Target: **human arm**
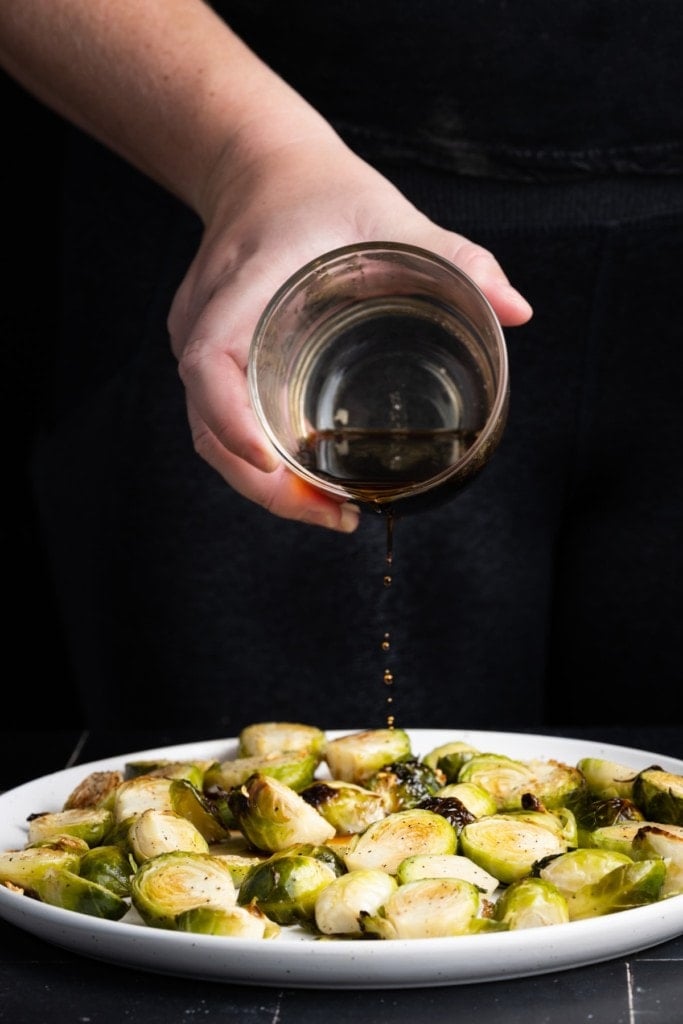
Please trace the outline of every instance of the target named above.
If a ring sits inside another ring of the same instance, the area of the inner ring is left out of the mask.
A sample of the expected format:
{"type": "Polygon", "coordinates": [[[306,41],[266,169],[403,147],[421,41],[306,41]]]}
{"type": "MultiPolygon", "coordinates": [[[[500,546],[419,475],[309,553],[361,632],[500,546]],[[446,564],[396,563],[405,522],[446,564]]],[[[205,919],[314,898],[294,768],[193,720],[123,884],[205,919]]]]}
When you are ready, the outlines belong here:
{"type": "Polygon", "coordinates": [[[504,324],[522,323],[531,314],[527,304],[508,284],[492,255],[463,238],[440,228],[415,209],[391,184],[349,150],[328,123],[269,68],[200,0],[11,0],[0,5],[0,55],[6,69],[40,99],[116,152],[195,210],[205,226],[202,242],[168,315],[171,343],[186,390],[188,413],[196,450],[239,492],[278,514],[335,528],[353,529],[356,517],[332,498],[299,481],[274,457],[248,403],[245,371],[250,338],[261,311],[277,287],[304,262],[335,246],[368,239],[400,240],[433,249],[459,265],[483,288],[504,324]]]}

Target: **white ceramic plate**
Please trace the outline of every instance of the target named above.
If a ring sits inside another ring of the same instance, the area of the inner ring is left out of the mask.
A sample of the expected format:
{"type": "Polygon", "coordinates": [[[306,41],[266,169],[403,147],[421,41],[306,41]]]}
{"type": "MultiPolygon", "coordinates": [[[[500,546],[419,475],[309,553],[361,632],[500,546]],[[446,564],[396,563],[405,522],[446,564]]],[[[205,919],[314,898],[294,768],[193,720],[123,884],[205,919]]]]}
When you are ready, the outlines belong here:
{"type": "MultiPolygon", "coordinates": [[[[110,922],[43,904],[0,886],[0,916],[17,926],[59,946],[93,958],[158,973],[233,983],[284,987],[356,989],[405,988],[464,984],[543,974],[608,960],[656,945],[683,933],[683,896],[607,916],[541,928],[449,938],[378,941],[319,940],[286,930],[275,940],[249,940],[163,931],[127,921],[110,922]]],[[[0,849],[21,848],[26,842],[26,819],[30,813],[60,809],[69,792],[91,771],[121,768],[127,760],[161,757],[172,759],[209,758],[224,759],[235,755],[235,740],[188,744],[127,754],[71,768],[30,782],[0,796],[0,849]]],[[[655,763],[672,772],[683,774],[683,761],[641,750],[580,740],[524,734],[447,730],[409,730],[415,755],[423,755],[442,743],[461,738],[483,751],[501,753],[521,759],[552,758],[575,764],[583,756],[601,757],[640,769],[655,763]]],[[[330,738],[342,733],[328,732],[330,738]]]]}

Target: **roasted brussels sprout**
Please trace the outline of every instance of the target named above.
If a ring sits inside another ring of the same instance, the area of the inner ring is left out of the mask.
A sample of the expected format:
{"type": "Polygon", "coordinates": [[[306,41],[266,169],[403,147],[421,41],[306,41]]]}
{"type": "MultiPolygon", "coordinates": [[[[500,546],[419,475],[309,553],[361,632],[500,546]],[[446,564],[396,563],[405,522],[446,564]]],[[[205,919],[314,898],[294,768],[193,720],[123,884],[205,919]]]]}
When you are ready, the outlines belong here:
{"type": "Polygon", "coordinates": [[[197,828],[187,819],[173,811],[150,808],[135,817],[129,829],[129,841],[134,858],[138,864],[151,858],[176,850],[199,853],[209,853],[209,845],[197,828]]]}
{"type": "Polygon", "coordinates": [[[318,754],[306,750],[255,756],[241,757],[212,764],[204,774],[203,790],[209,794],[216,789],[227,793],[246,782],[248,778],[255,774],[272,777],[297,792],[312,783],[319,760],[318,754]]]}
{"type": "Polygon", "coordinates": [[[66,849],[46,843],[20,850],[0,852],[0,883],[12,885],[30,892],[36,892],[43,875],[52,869],[60,869],[78,872],[81,854],[80,850],[66,849]]]}
{"type": "Polygon", "coordinates": [[[98,884],[124,898],[130,895],[131,878],[136,867],[131,861],[128,855],[118,846],[106,845],[91,849],[81,857],[78,872],[81,877],[98,884]]]}
{"type": "Polygon", "coordinates": [[[633,794],[634,800],[642,810],[646,819],[664,824],[683,825],[683,776],[653,767],[640,772],[634,781],[633,794]]]}
{"type": "Polygon", "coordinates": [[[161,776],[141,775],[123,782],[116,790],[114,800],[114,816],[116,824],[120,824],[131,821],[134,817],[151,808],[159,810],[173,810],[170,794],[171,780],[161,776]]]}
{"type": "Polygon", "coordinates": [[[338,780],[323,780],[313,783],[302,790],[300,796],[335,828],[337,835],[351,835],[362,831],[370,824],[386,816],[386,811],[382,795],[355,784],[338,780]]]}
{"type": "Polygon", "coordinates": [[[269,939],[277,937],[280,933],[280,927],[255,906],[222,908],[199,906],[181,912],[176,919],[176,928],[180,931],[229,937],[252,939],[269,939]]]}
{"type": "Polygon", "coordinates": [[[629,821],[643,821],[645,817],[632,800],[620,797],[602,798],[588,796],[573,802],[572,806],[577,823],[578,833],[578,846],[590,845],[590,834],[599,828],[629,821]]]}
{"type": "Polygon", "coordinates": [[[229,831],[216,809],[215,804],[211,801],[187,779],[173,779],[169,788],[169,794],[172,808],[177,813],[189,820],[209,843],[217,842],[227,838],[229,831]]]}
{"type": "Polygon", "coordinates": [[[401,862],[408,856],[431,853],[450,854],[455,852],[457,843],[456,831],[445,818],[428,810],[415,808],[397,812],[369,826],[364,832],[355,837],[343,858],[348,870],[378,868],[390,874],[395,874],[401,862]]]}
{"type": "Polygon", "coordinates": [[[84,840],[89,847],[99,845],[112,828],[114,821],[111,810],[101,807],[70,808],[64,811],[34,815],[29,819],[28,838],[29,844],[63,834],[74,836],[84,840]]]}
{"type": "Polygon", "coordinates": [[[253,775],[242,786],[230,792],[229,805],[240,830],[257,849],[273,852],[285,849],[295,843],[306,843],[321,844],[334,837],[335,828],[296,792],[276,779],[267,776],[253,775]]]}
{"type": "Polygon", "coordinates": [[[400,885],[381,908],[374,914],[362,914],[360,921],[363,934],[381,939],[435,938],[467,934],[481,909],[480,893],[475,886],[465,880],[448,878],[421,880],[400,885]]]}
{"type": "Polygon", "coordinates": [[[583,886],[570,895],[567,900],[570,921],[595,917],[644,905],[658,900],[666,878],[666,866],[661,857],[620,865],[594,883],[583,886]]]}
{"type": "Polygon", "coordinates": [[[315,856],[282,853],[250,869],[239,888],[238,901],[239,906],[256,905],[272,920],[280,925],[307,924],[314,919],[316,901],[319,895],[337,876],[331,867],[315,856]]]}
{"type": "Polygon", "coordinates": [[[446,785],[437,794],[437,798],[455,798],[470,812],[473,817],[477,818],[496,813],[497,807],[495,800],[488,791],[478,784],[469,782],[460,782],[446,785]]]}
{"type": "Polygon", "coordinates": [[[175,851],[146,860],[138,869],[131,881],[131,897],[133,905],[145,923],[153,927],[177,929],[177,915],[194,907],[201,906],[229,909],[236,905],[236,889],[229,870],[219,859],[203,853],[190,853],[175,851]]]}
{"type": "Polygon", "coordinates": [[[534,874],[554,885],[567,897],[587,885],[593,884],[616,868],[632,862],[631,858],[625,854],[609,850],[580,848],[568,851],[562,854],[549,857],[539,862],[534,868],[534,874]]]}
{"type": "Polygon", "coordinates": [[[510,930],[523,929],[569,922],[569,914],[566,897],[552,883],[541,878],[530,876],[514,882],[504,890],[495,905],[493,913],[495,919],[506,924],[510,930]]]}
{"type": "Polygon", "coordinates": [[[664,825],[646,825],[639,829],[633,841],[632,850],[635,859],[653,859],[661,856],[666,866],[666,875],[660,896],[666,897],[683,893],[683,826],[668,824],[664,825]]]}
{"type": "Polygon", "coordinates": [[[586,781],[588,792],[593,796],[603,800],[608,800],[613,798],[626,799],[633,799],[633,783],[637,773],[633,769],[610,760],[594,757],[584,757],[577,762],[577,767],[584,777],[586,781]]]}
{"type": "Polygon", "coordinates": [[[361,917],[376,914],[397,888],[397,883],[393,876],[380,869],[369,868],[350,871],[335,878],[320,893],[315,901],[314,915],[316,927],[321,933],[329,935],[360,935],[362,930],[360,922],[361,917]]]}
{"type": "Polygon", "coordinates": [[[399,864],[396,875],[398,882],[402,884],[427,878],[453,878],[462,879],[472,883],[483,895],[490,896],[498,889],[498,880],[467,857],[456,854],[426,854],[409,856],[399,864]]]}
{"type": "Polygon", "coordinates": [[[95,807],[105,807],[109,809],[113,808],[114,795],[118,787],[123,782],[123,774],[118,771],[97,771],[91,773],[79,783],[77,787],[70,793],[63,805],[63,810],[68,810],[76,808],[95,807]]]}
{"type": "Polygon", "coordinates": [[[35,889],[40,900],[45,903],[91,916],[112,920],[118,920],[128,912],[128,904],[126,900],[111,889],[81,876],[73,871],[56,867],[48,870],[38,879],[35,889]]]}
{"type": "Polygon", "coordinates": [[[585,780],[577,768],[554,760],[545,761],[535,760],[524,762],[498,754],[481,754],[473,757],[464,764],[459,774],[458,781],[476,783],[488,791],[495,800],[498,812],[522,808],[525,794],[532,794],[549,809],[567,805],[585,786],[585,780]]]}
{"type": "Polygon", "coordinates": [[[638,821],[628,820],[612,825],[600,827],[592,831],[582,834],[582,841],[589,847],[618,851],[631,857],[633,853],[633,843],[638,832],[644,825],[657,825],[661,823],[649,821],[638,821]]]}
{"type": "Polygon", "coordinates": [[[241,730],[238,740],[238,758],[253,757],[262,757],[296,751],[315,754],[318,761],[322,760],[327,740],[325,732],[318,727],[306,724],[274,721],[251,724],[241,730]]]}
{"type": "Polygon", "coordinates": [[[333,778],[361,785],[365,785],[367,779],[385,765],[413,758],[409,736],[404,730],[393,728],[385,728],[353,733],[328,741],[325,753],[325,759],[333,778]]]}
{"type": "Polygon", "coordinates": [[[530,873],[535,863],[546,856],[565,852],[568,847],[562,836],[545,825],[512,815],[499,814],[479,819],[465,826],[459,836],[460,848],[464,854],[503,883],[510,884],[530,873]]]}
{"type": "Polygon", "coordinates": [[[448,785],[457,781],[460,770],[465,762],[481,752],[477,749],[464,741],[452,741],[435,748],[421,759],[434,770],[442,772],[448,785]]]}
{"type": "Polygon", "coordinates": [[[367,779],[365,785],[368,789],[379,794],[382,798],[386,812],[391,813],[417,806],[424,799],[436,794],[446,781],[443,774],[414,758],[393,762],[380,768],[367,779]]]}

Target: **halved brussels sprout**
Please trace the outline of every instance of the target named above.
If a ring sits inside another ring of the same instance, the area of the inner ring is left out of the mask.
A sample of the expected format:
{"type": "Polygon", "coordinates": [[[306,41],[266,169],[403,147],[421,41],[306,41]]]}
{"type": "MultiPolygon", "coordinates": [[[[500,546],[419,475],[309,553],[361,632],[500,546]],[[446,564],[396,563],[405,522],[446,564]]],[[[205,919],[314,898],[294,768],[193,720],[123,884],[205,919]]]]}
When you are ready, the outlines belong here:
{"type": "Polygon", "coordinates": [[[386,816],[383,796],[358,785],[340,780],[322,780],[304,788],[299,795],[334,827],[338,835],[351,835],[362,831],[370,824],[386,816]]]}
{"type": "Polygon", "coordinates": [[[331,935],[360,935],[362,930],[360,920],[363,915],[374,915],[390,897],[397,887],[397,883],[393,876],[380,869],[357,869],[337,877],[321,891],[316,900],[314,911],[316,927],[321,933],[331,935]]]}
{"type": "Polygon", "coordinates": [[[433,769],[443,772],[447,784],[456,782],[461,768],[465,762],[481,752],[475,747],[464,741],[453,741],[440,745],[432,750],[422,758],[423,762],[433,769]]]}
{"type": "Polygon", "coordinates": [[[644,821],[644,816],[632,800],[620,797],[602,798],[588,796],[572,802],[572,808],[576,818],[578,830],[578,846],[590,845],[590,833],[599,828],[628,821],[644,821]]]}
{"type": "Polygon", "coordinates": [[[229,869],[235,885],[239,887],[250,868],[264,861],[268,855],[260,851],[256,851],[241,832],[235,831],[230,833],[228,837],[218,843],[212,843],[209,847],[209,852],[212,856],[220,859],[229,869]]]}
{"type": "Polygon", "coordinates": [[[145,775],[170,779],[179,778],[185,778],[198,788],[201,788],[204,772],[213,762],[209,760],[180,761],[167,759],[150,760],[128,761],[125,766],[125,781],[145,775]]]}
{"type": "Polygon", "coordinates": [[[413,757],[409,736],[404,730],[396,728],[387,728],[364,731],[350,734],[328,741],[325,753],[325,759],[333,778],[361,785],[365,785],[367,779],[384,766],[393,763],[407,760],[413,757]]]}
{"type": "Polygon", "coordinates": [[[318,727],[307,724],[275,721],[252,724],[242,729],[238,739],[238,758],[253,757],[261,757],[296,751],[316,754],[318,761],[322,759],[327,741],[325,732],[318,727]]]}
{"type": "Polygon", "coordinates": [[[415,759],[415,758],[386,764],[367,778],[365,785],[368,789],[379,794],[382,798],[387,814],[417,806],[425,798],[435,795],[443,785],[445,778],[442,773],[415,759]]]}
{"type": "Polygon", "coordinates": [[[84,878],[106,888],[124,898],[130,895],[131,879],[135,869],[128,856],[120,846],[107,845],[91,849],[81,857],[78,873],[84,878]]]}
{"type": "Polygon", "coordinates": [[[229,909],[203,906],[198,906],[181,912],[176,919],[176,926],[179,931],[249,939],[269,939],[277,937],[280,933],[280,927],[255,906],[242,907],[238,906],[229,909]]]}
{"type": "Polygon", "coordinates": [[[169,790],[171,804],[174,811],[190,821],[202,835],[208,843],[217,842],[228,837],[229,830],[216,811],[213,803],[187,779],[174,779],[171,783],[169,790]]]}
{"type": "Polygon", "coordinates": [[[577,762],[577,767],[584,776],[590,794],[603,800],[615,798],[632,799],[633,795],[633,784],[637,772],[632,768],[607,759],[592,757],[584,757],[577,762]]]}
{"type": "Polygon", "coordinates": [[[109,920],[119,920],[128,910],[128,904],[124,898],[108,888],[67,869],[54,867],[45,872],[38,880],[35,889],[40,900],[45,903],[84,914],[109,920]]]}
{"type": "Polygon", "coordinates": [[[573,814],[568,808],[559,807],[554,810],[525,810],[508,812],[506,816],[514,819],[527,821],[545,828],[557,835],[564,841],[567,847],[574,847],[578,845],[578,828],[576,820],[573,814]]]}
{"type": "Polygon", "coordinates": [[[633,841],[633,856],[637,859],[653,859],[657,857],[663,858],[666,866],[666,876],[661,893],[661,897],[683,894],[683,826],[667,824],[665,825],[646,825],[639,829],[633,841]]]}
{"type": "Polygon", "coordinates": [[[595,848],[591,849],[582,848],[568,851],[557,856],[553,856],[539,863],[534,870],[539,877],[553,884],[567,897],[585,886],[596,882],[616,868],[632,862],[631,858],[625,854],[615,851],[595,848]]]}
{"type": "Polygon", "coordinates": [[[666,878],[666,865],[662,859],[658,858],[634,862],[618,866],[594,883],[583,886],[567,898],[570,921],[600,916],[648,904],[658,900],[666,878]]]}
{"type": "Polygon", "coordinates": [[[510,930],[517,930],[569,922],[569,914],[566,897],[552,883],[541,878],[529,876],[514,882],[504,890],[494,907],[494,918],[506,924],[510,930]]]}
{"type": "Polygon", "coordinates": [[[319,760],[319,756],[309,751],[291,751],[291,752],[241,757],[212,764],[204,774],[204,789],[210,796],[213,788],[229,792],[245,783],[253,774],[273,777],[297,792],[312,783],[319,760]]]}
{"type": "Polygon", "coordinates": [[[19,850],[0,852],[0,883],[5,884],[9,883],[19,888],[35,892],[44,874],[52,869],[63,869],[77,872],[82,852],[63,848],[58,845],[53,846],[46,843],[19,850]]]}
{"type": "Polygon", "coordinates": [[[327,844],[295,843],[286,849],[272,853],[268,860],[273,862],[284,857],[297,856],[306,856],[313,857],[328,867],[336,876],[346,873],[346,866],[340,853],[327,844]]]}
{"type": "Polygon", "coordinates": [[[281,853],[250,869],[239,888],[238,905],[243,906],[255,904],[271,919],[280,925],[305,924],[314,919],[316,901],[319,895],[337,876],[331,867],[315,856],[281,853]]]}
{"type": "Polygon", "coordinates": [[[652,767],[640,772],[635,779],[633,793],[634,799],[648,820],[665,824],[683,825],[683,776],[666,771],[656,767],[652,767]]]}
{"type": "Polygon", "coordinates": [[[498,812],[522,808],[525,795],[530,794],[539,800],[549,809],[567,805],[585,786],[585,780],[577,768],[552,759],[545,761],[536,759],[526,762],[495,754],[481,754],[464,763],[457,781],[476,783],[488,791],[496,802],[498,812]]]}
{"type": "Polygon", "coordinates": [[[190,853],[175,851],[162,854],[144,862],[134,875],[131,884],[131,898],[133,904],[145,923],[153,927],[177,929],[177,917],[184,911],[200,905],[228,909],[236,904],[236,889],[229,870],[221,860],[204,853],[190,853]]]}
{"type": "Polygon", "coordinates": [[[173,810],[170,794],[171,780],[161,776],[141,775],[123,782],[116,790],[114,801],[114,814],[116,825],[131,820],[136,816],[151,808],[159,810],[173,810]]]}
{"type": "Polygon", "coordinates": [[[481,909],[480,893],[474,885],[461,879],[439,878],[421,880],[400,885],[381,908],[374,914],[362,914],[360,921],[363,934],[382,939],[436,938],[467,934],[481,909]]]}
{"type": "Polygon", "coordinates": [[[84,807],[33,815],[29,818],[28,837],[29,844],[60,835],[71,835],[84,840],[90,847],[99,845],[112,828],[114,821],[111,811],[103,807],[84,807]]]}
{"type": "Polygon", "coordinates": [[[390,874],[395,874],[401,862],[408,856],[429,853],[455,853],[457,842],[455,830],[445,818],[428,810],[414,808],[397,812],[371,825],[362,833],[355,837],[344,857],[347,870],[378,868],[390,874]]]}
{"type": "Polygon", "coordinates": [[[459,836],[460,851],[503,883],[509,884],[529,874],[536,862],[549,855],[566,852],[568,845],[561,835],[543,825],[512,815],[499,814],[479,819],[464,827],[459,836]]]}
{"type": "Polygon", "coordinates": [[[652,821],[638,821],[628,820],[613,825],[601,827],[581,835],[587,847],[592,847],[620,852],[632,857],[634,840],[639,830],[646,825],[659,825],[660,823],[652,821]]]}
{"type": "Polygon", "coordinates": [[[448,784],[439,791],[437,796],[444,798],[457,798],[475,818],[477,818],[496,813],[497,807],[495,800],[488,791],[478,784],[470,782],[458,782],[448,784]]]}
{"type": "Polygon", "coordinates": [[[284,849],[298,842],[322,844],[335,835],[335,828],[296,792],[276,779],[268,776],[253,775],[240,787],[231,791],[229,798],[229,805],[240,830],[257,849],[273,852],[284,849]]]}
{"type": "Polygon", "coordinates": [[[135,817],[129,829],[129,842],[135,860],[139,864],[147,860],[172,851],[203,853],[209,853],[209,845],[199,831],[190,821],[173,811],[150,808],[135,817]]]}
{"type": "Polygon", "coordinates": [[[113,808],[114,795],[118,787],[123,781],[123,774],[118,771],[99,771],[91,773],[77,785],[65,800],[62,809],[67,810],[88,807],[105,807],[109,809],[113,808]]]}
{"type": "Polygon", "coordinates": [[[467,857],[456,854],[426,854],[409,856],[399,864],[396,876],[398,882],[402,884],[427,878],[456,878],[465,880],[475,885],[480,892],[490,897],[500,885],[497,879],[467,857]]]}

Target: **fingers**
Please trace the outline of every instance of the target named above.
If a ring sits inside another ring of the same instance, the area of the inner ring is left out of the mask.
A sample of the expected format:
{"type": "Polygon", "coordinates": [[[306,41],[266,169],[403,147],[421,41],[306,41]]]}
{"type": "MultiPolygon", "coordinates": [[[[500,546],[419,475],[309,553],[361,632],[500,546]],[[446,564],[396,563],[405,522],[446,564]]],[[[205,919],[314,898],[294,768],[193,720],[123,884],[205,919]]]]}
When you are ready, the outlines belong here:
{"type": "Polygon", "coordinates": [[[188,415],[196,450],[226,481],[237,492],[277,516],[323,527],[345,533],[352,533],[358,526],[360,512],[357,506],[323,493],[295,475],[279,460],[275,471],[264,472],[227,450],[211,433],[199,416],[196,409],[188,405],[188,415]]]}
{"type": "Polygon", "coordinates": [[[523,295],[513,287],[496,259],[491,252],[461,236],[443,232],[435,249],[460,268],[474,281],[487,297],[503,326],[516,326],[526,323],[533,314],[532,307],[523,295]]]}

